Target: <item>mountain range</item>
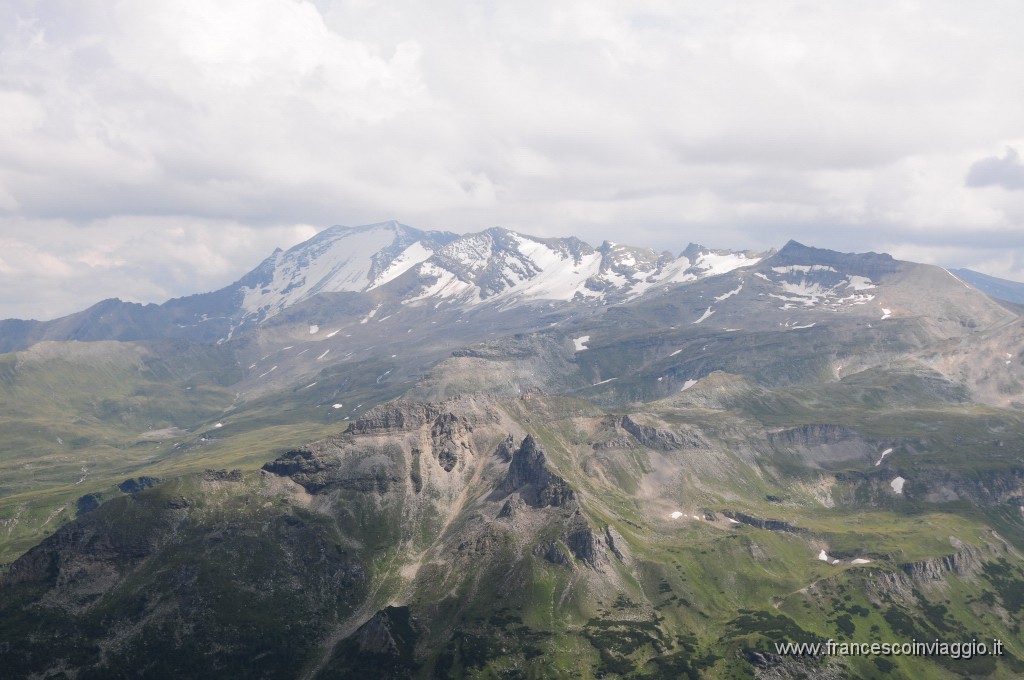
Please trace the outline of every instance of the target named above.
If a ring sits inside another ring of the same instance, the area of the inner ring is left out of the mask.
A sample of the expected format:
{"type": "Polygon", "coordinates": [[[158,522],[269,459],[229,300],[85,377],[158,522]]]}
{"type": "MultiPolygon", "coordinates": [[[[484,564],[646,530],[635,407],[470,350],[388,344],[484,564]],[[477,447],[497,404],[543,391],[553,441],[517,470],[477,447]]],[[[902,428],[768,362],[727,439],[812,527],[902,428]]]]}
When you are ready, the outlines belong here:
{"type": "Polygon", "coordinates": [[[390,223],[331,228],[285,252],[278,250],[238,281],[220,290],[146,306],[112,299],[60,320],[0,321],[0,662],[17,677],[201,676],[250,677],[1018,677],[1024,670],[1020,624],[1024,614],[1024,318],[1012,286],[874,253],[839,253],[790,242],[776,252],[738,252],[688,245],[679,255],[606,242],[595,248],[575,238],[543,239],[497,228],[463,236],[390,223]],[[775,643],[828,641],[1000,640],[1001,656],[787,655],[775,643]]]}

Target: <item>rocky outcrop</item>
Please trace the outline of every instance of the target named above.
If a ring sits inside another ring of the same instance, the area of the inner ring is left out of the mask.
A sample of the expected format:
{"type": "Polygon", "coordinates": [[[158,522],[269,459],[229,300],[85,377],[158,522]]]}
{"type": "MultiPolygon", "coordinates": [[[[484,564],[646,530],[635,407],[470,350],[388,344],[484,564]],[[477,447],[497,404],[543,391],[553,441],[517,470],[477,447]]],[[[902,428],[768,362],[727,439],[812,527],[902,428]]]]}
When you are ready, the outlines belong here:
{"type": "Polygon", "coordinates": [[[686,429],[678,431],[673,431],[639,423],[633,417],[626,415],[620,420],[620,425],[642,445],[648,448],[667,451],[690,448],[699,449],[705,449],[711,447],[706,439],[696,429],[686,429]]]}
{"type": "Polygon", "coordinates": [[[135,479],[129,478],[118,484],[118,489],[124,493],[131,494],[136,493],[157,484],[161,481],[159,478],[147,476],[141,476],[135,479]]]}
{"type": "Polygon", "coordinates": [[[908,563],[900,565],[900,570],[913,581],[917,583],[923,583],[943,581],[951,574],[964,578],[973,579],[981,573],[983,565],[983,554],[979,548],[964,543],[951,536],[950,541],[952,546],[958,549],[954,553],[941,557],[920,561],[908,563]]]}
{"type": "Polygon", "coordinates": [[[804,534],[808,533],[807,529],[795,526],[781,520],[757,518],[740,512],[728,511],[723,511],[722,514],[726,517],[741,523],[756,527],[757,528],[772,531],[778,531],[799,534],[804,534]]]}
{"type": "Polygon", "coordinates": [[[360,653],[411,659],[416,639],[416,635],[411,625],[408,607],[388,607],[378,612],[355,632],[352,637],[360,653]]]}
{"type": "Polygon", "coordinates": [[[951,576],[973,582],[984,570],[986,550],[964,543],[951,536],[949,541],[956,551],[948,555],[929,559],[899,564],[896,571],[876,571],[865,585],[869,599],[878,604],[898,600],[914,603],[918,600],[917,590],[932,588],[942,588],[951,576]]]}
{"type": "Polygon", "coordinates": [[[835,444],[860,438],[854,430],[846,426],[834,424],[808,424],[793,428],[785,429],[778,432],[769,433],[768,440],[773,445],[786,448],[797,446],[804,447],[835,444]]]}
{"type": "Polygon", "coordinates": [[[365,413],[347,428],[346,434],[380,434],[389,432],[413,430],[432,422],[445,413],[444,409],[436,404],[428,403],[413,403],[399,400],[375,407],[365,413]]]}
{"type": "Polygon", "coordinates": [[[609,554],[604,538],[596,534],[589,525],[582,525],[566,533],[565,542],[575,558],[594,570],[601,571],[605,565],[610,563],[609,554]]]}
{"type": "Polygon", "coordinates": [[[431,434],[434,457],[446,472],[450,472],[457,466],[464,467],[467,457],[471,455],[472,449],[470,435],[472,428],[465,418],[451,413],[442,413],[435,418],[431,428],[431,434]]]}
{"type": "Polygon", "coordinates": [[[552,540],[541,544],[534,548],[533,553],[534,555],[542,557],[553,564],[570,567],[573,564],[571,559],[559,546],[559,542],[552,540]]]}
{"type": "Polygon", "coordinates": [[[565,480],[551,472],[545,465],[546,458],[544,453],[538,448],[532,435],[528,435],[513,456],[506,479],[499,487],[499,491],[509,494],[517,491],[527,504],[533,507],[563,506],[576,503],[576,495],[565,480]]]}
{"type": "Polygon", "coordinates": [[[230,472],[225,469],[216,470],[208,469],[203,472],[203,479],[206,481],[224,481],[237,482],[242,481],[244,476],[241,470],[235,469],[231,470],[230,472]]]}
{"type": "Polygon", "coordinates": [[[345,458],[331,439],[290,451],[263,466],[263,470],[281,476],[287,476],[311,493],[318,493],[330,487],[347,489],[359,492],[385,494],[395,486],[404,484],[404,480],[395,473],[394,461],[404,459],[404,453],[395,444],[373,445],[345,452],[345,458]]]}
{"type": "Polygon", "coordinates": [[[510,433],[496,448],[495,455],[504,462],[510,462],[515,451],[515,445],[514,436],[510,433]]]}
{"type": "Polygon", "coordinates": [[[610,527],[605,527],[603,532],[596,531],[587,523],[581,520],[573,523],[562,533],[558,540],[547,541],[534,548],[533,554],[542,557],[551,563],[563,566],[573,566],[574,562],[570,556],[592,570],[601,572],[611,564],[613,558],[623,562],[624,556],[619,547],[622,543],[621,537],[610,527]],[[568,556],[563,548],[568,550],[568,556]]]}

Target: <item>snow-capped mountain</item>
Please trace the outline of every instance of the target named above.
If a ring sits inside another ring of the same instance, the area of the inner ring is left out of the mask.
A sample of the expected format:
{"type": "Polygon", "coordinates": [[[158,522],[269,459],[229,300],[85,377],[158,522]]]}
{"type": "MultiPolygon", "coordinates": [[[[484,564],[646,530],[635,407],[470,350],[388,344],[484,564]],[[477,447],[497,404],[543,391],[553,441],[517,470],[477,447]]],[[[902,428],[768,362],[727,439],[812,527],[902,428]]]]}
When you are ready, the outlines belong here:
{"type": "Polygon", "coordinates": [[[692,245],[679,255],[606,242],[596,248],[576,238],[539,238],[500,228],[459,236],[445,232],[422,232],[393,221],[353,228],[333,227],[283,253],[279,250],[239,282],[241,318],[263,320],[321,292],[365,292],[390,286],[400,289],[402,302],[415,303],[429,300],[475,306],[497,303],[504,307],[531,301],[616,300],[639,296],[654,286],[689,281],[756,264],[764,256],[747,252],[713,251],[692,245]]]}
{"type": "Polygon", "coordinates": [[[259,320],[273,316],[288,307],[323,292],[364,292],[385,284],[432,256],[434,252],[459,237],[448,232],[424,232],[393,221],[354,228],[335,226],[321,232],[311,239],[285,251],[278,250],[236,284],[241,294],[240,308],[245,316],[253,315],[259,320]]]}

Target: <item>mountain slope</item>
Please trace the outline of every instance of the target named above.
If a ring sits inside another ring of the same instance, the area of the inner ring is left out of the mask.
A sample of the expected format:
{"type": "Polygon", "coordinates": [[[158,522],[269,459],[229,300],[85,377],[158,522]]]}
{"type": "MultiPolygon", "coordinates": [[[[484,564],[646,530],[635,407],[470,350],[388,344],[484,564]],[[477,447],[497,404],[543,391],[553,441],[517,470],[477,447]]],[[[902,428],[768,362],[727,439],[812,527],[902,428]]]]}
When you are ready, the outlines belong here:
{"type": "MultiPolygon", "coordinates": [[[[1019,314],[940,269],[875,254],[841,254],[793,243],[764,256],[687,248],[680,256],[606,243],[596,249],[576,239],[538,239],[499,228],[452,239],[387,224],[336,230],[267,260],[262,268],[218,294],[224,314],[199,324],[206,341],[49,342],[0,357],[0,476],[12,491],[0,499],[0,542],[14,560],[0,580],[0,665],[18,675],[132,676],[381,677],[1018,677],[1024,670],[1019,628],[1024,611],[1024,466],[1024,322],[1019,314]],[[774,642],[906,640],[1002,640],[1007,654],[987,657],[802,657],[782,654],[774,642]]],[[[117,311],[196,314],[203,296],[149,308],[112,306],[77,329],[142,332],[117,311]]]]}
{"type": "MultiPolygon", "coordinates": [[[[1006,498],[1022,493],[1023,470],[998,498],[979,495],[992,485],[965,472],[958,490],[980,507],[966,514],[929,497],[958,477],[955,464],[941,463],[941,439],[926,421],[895,435],[866,412],[856,424],[808,427],[793,419],[765,441],[761,424],[743,411],[684,411],[667,404],[625,414],[604,413],[581,401],[546,397],[504,400],[478,395],[436,404],[397,403],[372,410],[341,435],[292,450],[253,474],[207,472],[112,501],[56,534],[16,563],[0,587],[5,667],[24,673],[74,668],[88,675],[189,673],[195,668],[264,677],[355,677],[374,668],[378,677],[456,677],[517,669],[542,676],[624,677],[639,671],[659,677],[821,673],[866,677],[883,669],[869,658],[830,659],[780,656],[772,643],[833,639],[998,638],[1006,643],[1006,654],[969,664],[948,658],[892,658],[887,669],[911,677],[952,677],[963,671],[1009,678],[1023,670],[1024,649],[1011,629],[1024,614],[1011,583],[1023,577],[1024,520],[1003,518],[997,534],[991,528],[1006,498]],[[832,472],[794,466],[793,456],[829,463],[832,472]],[[889,482],[907,475],[899,491],[889,482]]],[[[1024,445],[1024,423],[992,413],[989,424],[1000,423],[1012,448],[1024,445]]],[[[997,478],[1013,467],[996,448],[975,452],[997,478]]],[[[903,408],[904,424],[929,416],[903,408]]]]}

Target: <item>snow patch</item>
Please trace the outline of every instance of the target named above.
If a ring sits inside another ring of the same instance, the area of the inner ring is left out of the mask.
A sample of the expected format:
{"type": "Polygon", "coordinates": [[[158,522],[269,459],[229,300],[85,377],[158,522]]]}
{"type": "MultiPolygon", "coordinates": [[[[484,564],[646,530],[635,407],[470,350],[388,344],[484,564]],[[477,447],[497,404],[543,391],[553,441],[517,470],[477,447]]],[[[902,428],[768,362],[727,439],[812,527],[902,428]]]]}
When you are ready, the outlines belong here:
{"type": "Polygon", "coordinates": [[[848,277],[847,288],[851,288],[856,291],[866,290],[877,287],[869,278],[856,275],[852,275],[848,277]]]}
{"type": "Polygon", "coordinates": [[[340,333],[340,328],[339,330],[335,330],[331,332],[326,335],[326,338],[331,338],[335,336],[339,331],[340,333]]]}
{"type": "Polygon", "coordinates": [[[574,346],[576,352],[583,351],[588,349],[587,344],[590,339],[590,335],[585,335],[573,339],[574,346]]]}
{"type": "Polygon", "coordinates": [[[851,559],[851,564],[867,564],[872,562],[872,560],[864,558],[856,558],[852,560],[851,559]]]}
{"type": "Polygon", "coordinates": [[[684,350],[680,349],[673,352],[668,356],[672,357],[675,356],[679,354],[684,350]]]}
{"type": "Polygon", "coordinates": [[[905,482],[905,478],[898,476],[890,482],[890,486],[895,493],[902,493],[905,482]]]}
{"type": "Polygon", "coordinates": [[[801,329],[808,329],[814,327],[816,324],[816,322],[812,322],[812,323],[804,325],[794,325],[789,328],[796,330],[801,329]]]}
{"type": "Polygon", "coordinates": [[[674,511],[676,512],[671,513],[671,518],[674,519],[678,519],[682,517],[683,513],[679,511],[674,511]]]}
{"type": "Polygon", "coordinates": [[[875,466],[880,466],[886,456],[893,452],[893,448],[888,448],[881,453],[881,457],[876,461],[875,466]]]}
{"type": "Polygon", "coordinates": [[[323,359],[330,351],[330,349],[326,349],[321,355],[317,357],[317,360],[323,359]]]}
{"type": "Polygon", "coordinates": [[[415,266],[431,257],[433,252],[424,246],[421,241],[417,241],[401,252],[385,270],[378,275],[368,289],[376,288],[396,278],[415,266]]]}
{"type": "Polygon", "coordinates": [[[706,253],[699,256],[694,264],[693,268],[701,271],[703,275],[708,277],[726,273],[742,267],[749,267],[760,262],[762,258],[749,258],[741,253],[732,253],[724,254],[706,253]]]}
{"type": "Polygon", "coordinates": [[[715,297],[715,300],[720,302],[738,294],[743,289],[743,283],[741,282],[739,286],[735,289],[728,292],[722,295],[715,297]]]}
{"type": "Polygon", "coordinates": [[[699,381],[695,379],[687,379],[684,383],[680,391],[684,391],[688,389],[694,385],[699,381]]]}
{"type": "Polygon", "coordinates": [[[264,373],[258,376],[258,378],[262,378],[268,375],[279,367],[276,365],[264,373]]]}
{"type": "Polygon", "coordinates": [[[830,558],[826,551],[827,550],[822,549],[818,555],[817,559],[826,562],[830,562],[830,558]]]}
{"type": "Polygon", "coordinates": [[[613,377],[593,384],[594,386],[604,384],[618,379],[617,377],[613,377]]]}
{"type": "Polygon", "coordinates": [[[702,316],[698,319],[691,323],[698,324],[702,322],[711,316],[714,312],[711,306],[709,306],[702,316]]]}
{"type": "Polygon", "coordinates": [[[891,309],[882,307],[883,317],[882,315],[881,320],[885,320],[891,318],[891,309]]]}
{"type": "Polygon", "coordinates": [[[343,404],[341,403],[336,403],[332,405],[333,410],[334,409],[338,409],[343,408],[343,404]]]}
{"type": "Polygon", "coordinates": [[[213,425],[213,427],[218,429],[223,427],[223,423],[219,422],[213,425]]]}

